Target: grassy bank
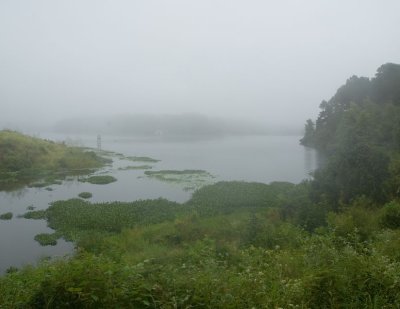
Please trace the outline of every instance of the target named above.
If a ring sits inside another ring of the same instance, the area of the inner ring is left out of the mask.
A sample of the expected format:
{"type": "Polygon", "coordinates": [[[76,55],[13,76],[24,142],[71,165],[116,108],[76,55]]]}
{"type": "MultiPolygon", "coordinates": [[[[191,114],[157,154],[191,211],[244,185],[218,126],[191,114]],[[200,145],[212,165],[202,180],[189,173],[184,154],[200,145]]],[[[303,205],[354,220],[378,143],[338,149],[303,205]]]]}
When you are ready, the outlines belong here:
{"type": "Polygon", "coordinates": [[[61,178],[68,173],[78,174],[83,173],[87,173],[89,170],[98,168],[104,165],[107,161],[97,155],[93,152],[74,147],[69,147],[62,143],[56,143],[51,141],[24,135],[14,131],[4,130],[0,132],[0,189],[5,189],[10,188],[21,183],[25,184],[40,179],[42,180],[35,185],[40,186],[45,186],[52,183],[56,178],[61,178]]]}

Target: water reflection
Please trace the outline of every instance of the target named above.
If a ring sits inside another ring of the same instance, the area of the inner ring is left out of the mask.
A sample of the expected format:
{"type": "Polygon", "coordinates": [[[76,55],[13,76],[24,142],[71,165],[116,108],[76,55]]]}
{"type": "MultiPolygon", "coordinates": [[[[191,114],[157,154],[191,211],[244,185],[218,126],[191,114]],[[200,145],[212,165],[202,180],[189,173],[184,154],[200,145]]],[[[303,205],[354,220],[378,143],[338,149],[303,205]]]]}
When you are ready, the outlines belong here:
{"type": "Polygon", "coordinates": [[[304,147],[304,169],[306,174],[310,176],[308,177],[311,178],[313,172],[318,165],[317,162],[317,153],[315,149],[308,147],[304,147]]]}

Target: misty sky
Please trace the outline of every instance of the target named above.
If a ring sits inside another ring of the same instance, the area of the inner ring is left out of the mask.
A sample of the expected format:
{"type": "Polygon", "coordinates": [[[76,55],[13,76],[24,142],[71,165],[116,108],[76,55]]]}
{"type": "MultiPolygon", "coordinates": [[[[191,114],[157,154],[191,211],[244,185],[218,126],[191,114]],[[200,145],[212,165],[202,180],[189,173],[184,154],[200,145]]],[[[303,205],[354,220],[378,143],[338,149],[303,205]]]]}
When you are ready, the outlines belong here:
{"type": "Polygon", "coordinates": [[[353,0],[334,1],[330,0],[285,1],[251,0],[125,0],[0,0],[0,128],[14,122],[32,121],[40,123],[68,117],[134,113],[192,113],[260,121],[270,124],[302,126],[306,118],[316,118],[321,100],[330,98],[338,87],[353,74],[372,77],[379,65],[388,62],[400,63],[400,0],[369,1],[353,0]]]}

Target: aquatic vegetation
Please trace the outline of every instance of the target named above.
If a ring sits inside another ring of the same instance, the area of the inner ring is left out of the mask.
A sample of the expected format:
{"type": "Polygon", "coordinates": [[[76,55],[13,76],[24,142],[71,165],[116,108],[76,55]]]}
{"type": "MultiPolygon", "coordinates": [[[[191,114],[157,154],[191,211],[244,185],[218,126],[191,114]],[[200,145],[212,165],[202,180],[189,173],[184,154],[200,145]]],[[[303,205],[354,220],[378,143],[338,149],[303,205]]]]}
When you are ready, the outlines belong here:
{"type": "Polygon", "coordinates": [[[118,170],[124,171],[127,170],[146,170],[154,168],[152,167],[154,166],[146,165],[140,165],[138,166],[127,166],[118,168],[118,170]]]}
{"type": "Polygon", "coordinates": [[[159,170],[157,171],[145,171],[144,174],[148,177],[159,180],[165,182],[176,184],[183,186],[185,191],[189,191],[197,189],[205,185],[209,184],[213,182],[214,176],[206,171],[202,170],[159,170]]]}
{"type": "Polygon", "coordinates": [[[155,163],[160,162],[160,160],[154,159],[150,157],[142,156],[126,156],[128,157],[123,157],[123,159],[135,162],[142,162],[155,163]]]}
{"type": "Polygon", "coordinates": [[[42,246],[53,246],[57,245],[57,241],[59,237],[57,233],[51,233],[53,234],[46,233],[43,233],[35,235],[34,239],[42,246]]]}
{"type": "Polygon", "coordinates": [[[237,182],[220,182],[197,190],[188,202],[181,204],[162,199],[131,202],[92,203],[79,199],[53,202],[43,215],[56,233],[36,235],[35,239],[46,245],[52,245],[60,237],[75,241],[79,249],[77,255],[68,260],[45,261],[36,268],[26,268],[0,278],[0,304],[12,308],[22,304],[33,307],[43,307],[44,303],[56,307],[70,306],[79,307],[172,307],[175,303],[182,307],[243,308],[265,306],[269,308],[290,308],[297,304],[299,308],[360,307],[389,307],[400,302],[400,288],[399,241],[400,231],[397,225],[397,205],[389,205],[384,209],[368,209],[363,215],[361,208],[350,213],[329,214],[329,226],[314,233],[306,232],[301,226],[290,223],[290,213],[303,205],[293,204],[293,196],[297,199],[307,194],[306,186],[279,182],[268,184],[237,182]],[[379,224],[394,222],[389,229],[379,230],[379,224]],[[370,218],[367,223],[359,222],[358,218],[370,218]]]}
{"type": "Polygon", "coordinates": [[[46,219],[46,210],[37,210],[35,211],[29,211],[23,214],[22,217],[26,219],[46,219]]]}
{"type": "Polygon", "coordinates": [[[61,232],[67,239],[76,238],[76,232],[94,230],[108,232],[119,232],[124,228],[134,227],[140,225],[156,223],[175,219],[177,215],[185,209],[185,206],[177,203],[168,201],[164,199],[137,201],[128,203],[117,202],[109,203],[92,203],[79,199],[69,199],[71,200],[53,202],[50,207],[46,210],[46,217],[48,221],[48,225],[55,230],[61,232]]]}
{"type": "Polygon", "coordinates": [[[186,204],[193,206],[201,213],[209,214],[210,213],[220,213],[231,212],[242,208],[246,209],[280,207],[286,199],[291,194],[291,190],[295,188],[295,185],[287,182],[274,182],[270,184],[244,182],[240,181],[234,181],[228,182],[224,181],[210,185],[204,186],[193,193],[192,197],[186,204]]]}
{"type": "Polygon", "coordinates": [[[77,195],[80,197],[86,199],[91,198],[93,196],[91,192],[82,192],[77,195]]]}
{"type": "Polygon", "coordinates": [[[102,185],[111,183],[116,181],[118,180],[114,177],[109,175],[98,175],[96,176],[92,176],[87,178],[81,179],[79,179],[79,181],[84,182],[88,182],[92,184],[97,184],[102,185]]]}
{"type": "Polygon", "coordinates": [[[33,210],[37,207],[32,206],[34,205],[29,205],[27,208],[27,210],[33,210]]]}
{"type": "Polygon", "coordinates": [[[46,187],[45,190],[49,191],[53,191],[54,189],[50,187],[46,187]]]}
{"type": "Polygon", "coordinates": [[[0,214],[0,220],[11,220],[13,216],[13,213],[12,212],[8,212],[6,213],[0,214]]]}

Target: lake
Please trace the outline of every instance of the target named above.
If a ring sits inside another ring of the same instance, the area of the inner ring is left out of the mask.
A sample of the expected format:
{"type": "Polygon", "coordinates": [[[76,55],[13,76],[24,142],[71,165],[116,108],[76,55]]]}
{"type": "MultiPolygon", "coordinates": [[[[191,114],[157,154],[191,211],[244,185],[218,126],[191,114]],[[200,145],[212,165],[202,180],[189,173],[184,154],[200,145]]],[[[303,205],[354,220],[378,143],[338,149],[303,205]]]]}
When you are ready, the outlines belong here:
{"type": "MultiPolygon", "coordinates": [[[[299,145],[300,136],[247,136],[206,139],[179,138],[167,139],[161,136],[149,138],[132,138],[109,136],[102,136],[101,143],[102,149],[122,153],[126,156],[146,156],[161,160],[153,165],[152,170],[175,170],[194,169],[205,170],[214,176],[209,182],[224,180],[239,180],[268,183],[272,181],[285,181],[297,183],[306,178],[318,165],[317,153],[313,150],[299,145]]],[[[127,166],[143,164],[139,162],[131,162],[114,156],[112,165],[96,172],[96,174],[111,174],[119,180],[106,186],[80,182],[74,176],[67,179],[60,185],[52,185],[53,192],[42,188],[25,188],[10,192],[0,192],[0,214],[11,211],[14,215],[10,221],[0,220],[0,274],[11,266],[19,267],[47,257],[62,256],[73,253],[74,244],[59,240],[56,246],[41,246],[33,239],[37,233],[51,233],[44,220],[32,220],[16,217],[26,212],[28,206],[34,206],[35,210],[47,208],[51,201],[76,198],[79,193],[85,191],[93,193],[92,202],[121,201],[129,201],[162,197],[179,202],[184,202],[190,198],[192,192],[185,190],[184,186],[178,183],[164,182],[144,176],[144,170],[118,170],[127,166]]],[[[66,140],[70,143],[88,147],[97,147],[97,136],[66,136],[51,134],[44,134],[39,137],[60,141],[66,140]]]]}

